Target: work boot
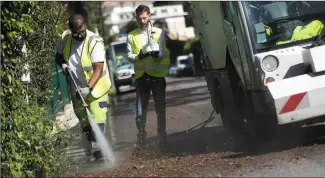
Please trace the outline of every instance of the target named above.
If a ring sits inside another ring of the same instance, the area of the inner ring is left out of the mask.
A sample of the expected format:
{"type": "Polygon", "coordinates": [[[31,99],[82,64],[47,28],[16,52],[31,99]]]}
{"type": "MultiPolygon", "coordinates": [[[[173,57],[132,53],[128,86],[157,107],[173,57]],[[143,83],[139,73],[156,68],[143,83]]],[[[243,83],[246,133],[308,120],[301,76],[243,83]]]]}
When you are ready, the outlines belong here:
{"type": "Polygon", "coordinates": [[[167,135],[166,132],[158,132],[157,139],[158,145],[160,149],[164,149],[165,148],[167,143],[166,138],[167,135]]]}
{"type": "Polygon", "coordinates": [[[98,143],[94,142],[92,142],[92,151],[93,149],[92,154],[90,158],[91,163],[92,162],[97,161],[101,161],[105,159],[103,158],[105,158],[100,149],[98,143]]]}
{"type": "Polygon", "coordinates": [[[146,144],[146,137],[145,122],[140,120],[136,120],[136,125],[139,132],[138,131],[137,138],[138,138],[137,143],[138,146],[145,146],[146,144]]]}
{"type": "Polygon", "coordinates": [[[95,151],[92,156],[93,156],[92,160],[90,161],[95,161],[99,162],[100,161],[104,161],[105,159],[105,158],[102,153],[101,151],[95,151]]]}
{"type": "Polygon", "coordinates": [[[140,132],[137,134],[138,141],[137,139],[137,146],[145,146],[146,144],[146,132],[144,131],[140,132]]]}
{"type": "Polygon", "coordinates": [[[92,154],[92,148],[86,148],[85,151],[85,156],[91,156],[92,154]]]}
{"type": "Polygon", "coordinates": [[[158,122],[157,135],[157,139],[158,145],[161,149],[165,147],[166,145],[166,135],[167,137],[166,130],[166,120],[164,119],[159,119],[158,122]]]}

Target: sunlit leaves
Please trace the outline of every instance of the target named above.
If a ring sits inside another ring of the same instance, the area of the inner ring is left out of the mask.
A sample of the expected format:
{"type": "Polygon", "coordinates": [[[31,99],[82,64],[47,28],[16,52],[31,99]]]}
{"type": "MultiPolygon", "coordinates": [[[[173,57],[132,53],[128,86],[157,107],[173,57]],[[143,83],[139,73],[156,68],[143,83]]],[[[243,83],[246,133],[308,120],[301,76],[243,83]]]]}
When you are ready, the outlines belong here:
{"type": "Polygon", "coordinates": [[[53,23],[54,19],[60,19],[59,12],[63,10],[62,6],[55,2],[23,1],[1,1],[1,62],[2,68],[0,72],[1,80],[1,169],[2,177],[34,177],[41,169],[46,170],[47,175],[57,175],[67,167],[64,152],[61,151],[61,147],[65,144],[56,140],[66,141],[66,133],[59,132],[56,134],[52,134],[52,129],[55,125],[52,112],[49,103],[52,94],[51,87],[51,69],[53,60],[54,42],[57,37],[56,28],[57,25],[53,23]],[[27,72],[31,73],[31,82],[27,84],[22,82],[21,77],[27,72]],[[22,52],[23,46],[27,47],[27,53],[22,52]]]}

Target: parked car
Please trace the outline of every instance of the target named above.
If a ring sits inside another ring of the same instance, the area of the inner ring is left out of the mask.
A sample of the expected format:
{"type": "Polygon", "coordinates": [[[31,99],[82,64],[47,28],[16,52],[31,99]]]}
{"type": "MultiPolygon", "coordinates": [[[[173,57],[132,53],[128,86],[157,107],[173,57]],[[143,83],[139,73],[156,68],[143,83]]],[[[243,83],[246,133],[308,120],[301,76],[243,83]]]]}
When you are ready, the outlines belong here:
{"type": "Polygon", "coordinates": [[[118,56],[116,62],[116,70],[114,74],[114,78],[115,86],[117,90],[118,93],[120,93],[119,87],[121,86],[128,85],[135,86],[135,76],[134,65],[122,56],[118,56]]]}
{"type": "Polygon", "coordinates": [[[185,74],[193,74],[193,56],[191,53],[188,55],[182,55],[177,57],[176,62],[177,63],[171,64],[169,72],[169,75],[179,77],[185,74]]]}
{"type": "Polygon", "coordinates": [[[116,89],[116,94],[118,94],[122,91],[120,91],[120,86],[131,85],[131,86],[135,86],[135,78],[134,65],[125,58],[127,51],[126,35],[120,35],[122,36],[117,39],[119,40],[110,43],[108,51],[108,60],[110,61],[112,73],[112,80],[114,81],[114,85],[116,89]]]}

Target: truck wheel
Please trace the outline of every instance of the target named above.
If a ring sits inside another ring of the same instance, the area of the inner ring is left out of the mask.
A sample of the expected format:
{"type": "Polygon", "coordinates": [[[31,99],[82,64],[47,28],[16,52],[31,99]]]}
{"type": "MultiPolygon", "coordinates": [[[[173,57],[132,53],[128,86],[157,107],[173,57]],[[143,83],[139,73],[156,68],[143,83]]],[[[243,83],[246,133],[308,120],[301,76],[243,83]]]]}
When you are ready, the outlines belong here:
{"type": "Polygon", "coordinates": [[[242,80],[237,80],[237,83],[234,79],[233,82],[232,86],[237,86],[237,91],[233,91],[237,108],[238,114],[239,112],[239,117],[243,117],[239,120],[242,120],[241,126],[249,136],[255,140],[262,141],[268,141],[272,139],[272,137],[275,133],[275,132],[277,125],[272,115],[267,113],[263,114],[259,114],[255,113],[253,104],[252,97],[249,91],[246,91],[244,86],[241,81],[242,80]]]}
{"type": "Polygon", "coordinates": [[[230,58],[227,58],[226,64],[228,71],[228,75],[230,82],[232,92],[235,104],[237,115],[237,118],[231,123],[236,125],[235,127],[242,133],[248,134],[248,136],[254,139],[261,141],[267,141],[271,139],[273,135],[277,125],[274,121],[273,116],[267,113],[263,114],[255,114],[254,107],[252,97],[250,92],[246,90],[244,85],[241,80],[230,58]]]}
{"type": "Polygon", "coordinates": [[[237,107],[236,108],[235,98],[233,94],[231,86],[231,82],[229,78],[229,75],[227,71],[223,71],[225,72],[220,72],[221,75],[219,80],[215,81],[217,86],[215,90],[215,93],[216,97],[214,98],[215,104],[218,107],[216,111],[220,111],[219,112],[221,116],[221,119],[226,130],[226,131],[230,132],[230,134],[234,136],[238,135],[242,135],[245,130],[244,123],[242,117],[240,117],[237,107]]]}
{"type": "Polygon", "coordinates": [[[230,82],[230,90],[232,94],[234,102],[234,108],[233,112],[236,112],[236,115],[232,122],[233,126],[237,131],[239,133],[245,133],[246,129],[246,125],[245,123],[247,107],[245,105],[241,105],[238,99],[239,98],[244,97],[246,96],[239,92],[241,86],[243,86],[239,77],[233,66],[232,62],[230,60],[231,64],[227,64],[228,71],[228,75],[230,82]],[[241,112],[244,111],[246,112],[241,112]]]}
{"type": "Polygon", "coordinates": [[[274,120],[271,115],[267,113],[263,114],[255,114],[251,93],[246,90],[243,84],[234,68],[233,64],[228,64],[228,66],[233,66],[229,68],[228,73],[231,83],[232,90],[238,114],[239,118],[238,120],[243,122],[237,123],[242,129],[243,127],[245,133],[249,136],[255,140],[262,141],[267,141],[271,139],[274,133],[277,124],[273,122],[274,120]]]}
{"type": "Polygon", "coordinates": [[[236,119],[240,119],[240,115],[239,117],[235,104],[231,95],[231,90],[232,89],[228,88],[228,93],[226,93],[226,90],[222,89],[216,89],[216,93],[217,97],[216,101],[218,104],[221,118],[224,128],[225,126],[226,131],[230,132],[231,135],[239,135],[243,133],[244,127],[242,126],[243,124],[238,120],[236,119]]]}
{"type": "Polygon", "coordinates": [[[277,124],[273,122],[273,117],[269,115],[259,115],[255,114],[254,117],[253,126],[252,130],[254,135],[252,136],[256,139],[260,141],[268,141],[272,140],[275,135],[277,130],[278,130],[277,125],[277,124]]]}

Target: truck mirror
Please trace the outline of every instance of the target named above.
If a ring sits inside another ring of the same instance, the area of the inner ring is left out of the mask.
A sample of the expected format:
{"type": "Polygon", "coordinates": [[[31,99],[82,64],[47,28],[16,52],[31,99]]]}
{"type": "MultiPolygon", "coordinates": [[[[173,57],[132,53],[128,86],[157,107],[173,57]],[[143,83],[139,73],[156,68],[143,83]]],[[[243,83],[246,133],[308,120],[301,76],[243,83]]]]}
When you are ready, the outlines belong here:
{"type": "Polygon", "coordinates": [[[267,41],[266,31],[263,23],[258,23],[254,25],[255,31],[257,38],[257,42],[259,43],[263,43],[267,41]]]}

